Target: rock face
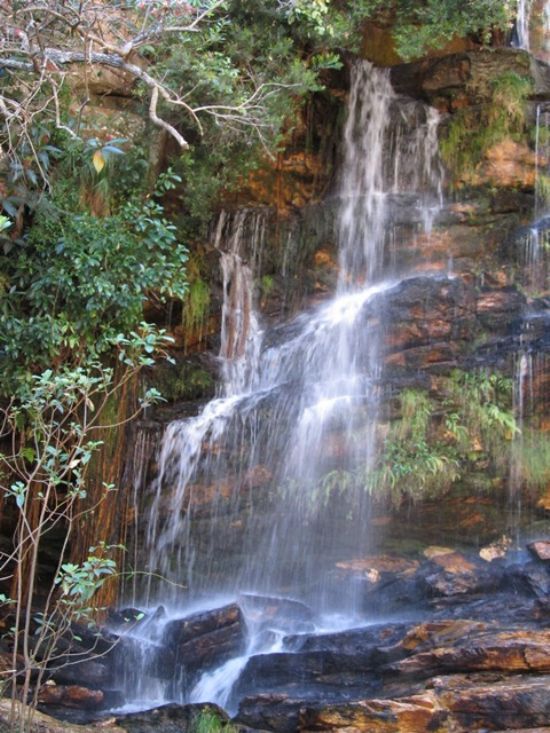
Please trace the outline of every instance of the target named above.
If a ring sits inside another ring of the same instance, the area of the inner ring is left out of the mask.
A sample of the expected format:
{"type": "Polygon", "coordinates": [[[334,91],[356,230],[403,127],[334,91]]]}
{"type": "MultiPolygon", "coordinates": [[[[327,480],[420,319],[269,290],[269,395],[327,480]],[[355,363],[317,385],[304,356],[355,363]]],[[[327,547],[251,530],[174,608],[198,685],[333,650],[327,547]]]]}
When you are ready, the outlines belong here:
{"type": "Polygon", "coordinates": [[[228,720],[226,713],[217,706],[209,704],[185,705],[168,704],[142,713],[132,714],[116,717],[116,724],[119,728],[128,733],[183,733],[201,730],[201,725],[207,730],[221,730],[228,720]]]}
{"type": "MultiPolygon", "coordinates": [[[[237,714],[231,723],[238,728],[278,732],[346,730],[391,733],[470,733],[550,726],[550,639],[549,620],[550,566],[544,558],[544,543],[539,540],[518,556],[510,548],[500,559],[482,560],[478,554],[443,546],[428,546],[413,556],[371,555],[338,562],[335,572],[354,575],[365,621],[378,617],[406,619],[373,623],[344,631],[315,633],[315,611],[294,599],[245,594],[235,603],[169,621],[163,608],[147,615],[130,608],[111,615],[110,628],[144,642],[154,628],[153,643],[164,666],[156,670],[158,679],[171,680],[170,695],[186,695],[202,673],[244,653],[248,635],[245,616],[255,630],[255,641],[266,651],[251,655],[232,687],[228,704],[237,714]],[[278,651],[268,651],[275,638],[273,629],[283,629],[286,623],[298,631],[279,640],[278,651]]],[[[228,716],[214,706],[170,705],[147,712],[117,717],[116,726],[131,733],[195,731],[200,716],[215,716],[224,726],[228,716]]],[[[103,707],[121,706],[126,700],[109,689],[48,683],[40,692],[41,709],[74,719],[75,709],[88,716],[103,707]]],[[[121,680],[116,654],[125,656],[124,637],[104,663],[113,665],[108,679],[121,680]]]]}
{"type": "Polygon", "coordinates": [[[206,671],[237,655],[243,651],[246,640],[246,628],[242,611],[238,605],[232,604],[222,608],[198,614],[169,622],[165,628],[161,644],[174,653],[174,665],[183,669],[186,677],[189,681],[195,677],[197,673],[206,671]]]}
{"type": "Polygon", "coordinates": [[[541,540],[533,542],[528,545],[528,549],[539,559],[545,561],[550,561],[550,540],[541,540]]]}
{"type": "Polygon", "coordinates": [[[438,58],[428,58],[415,62],[394,66],[391,70],[392,85],[397,92],[415,98],[422,98],[430,104],[446,111],[451,111],[484,101],[489,97],[492,81],[505,72],[512,72],[522,76],[530,76],[534,67],[534,76],[538,81],[539,89],[546,89],[550,73],[545,64],[532,60],[527,52],[506,48],[484,51],[467,51],[438,58]]]}
{"type": "MultiPolygon", "coordinates": [[[[431,731],[459,733],[550,724],[550,698],[548,694],[550,663],[550,637],[547,630],[521,629],[500,630],[498,624],[449,619],[410,627],[405,634],[400,630],[401,638],[389,646],[373,645],[366,654],[365,647],[351,658],[326,651],[293,655],[273,655],[272,661],[258,657],[252,658],[239,683],[244,686],[253,684],[264,691],[242,699],[237,720],[252,727],[287,732],[295,730],[334,730],[387,731],[393,733],[421,733],[431,731]],[[281,688],[281,674],[288,679],[287,685],[281,688]],[[337,701],[330,702],[338,687],[337,701]]],[[[328,645],[338,644],[337,637],[333,635],[328,645]]],[[[323,637],[318,637],[317,644],[323,645],[323,637]]]]}
{"type": "MultiPolygon", "coordinates": [[[[284,640],[284,652],[252,656],[233,691],[236,699],[241,698],[236,720],[253,728],[290,733],[294,731],[344,730],[397,733],[459,733],[550,726],[550,633],[547,627],[548,612],[534,588],[524,581],[534,574],[529,562],[480,561],[474,554],[466,556],[449,548],[431,547],[426,549],[427,558],[413,562],[395,557],[368,558],[349,563],[346,569],[359,575],[379,566],[387,584],[409,583],[413,577],[420,585],[439,572],[450,580],[443,593],[433,594],[422,612],[423,622],[386,623],[330,634],[289,636],[284,640]],[[469,587],[452,588],[451,578],[469,577],[469,587]],[[511,581],[522,576],[524,585],[511,581]]],[[[391,593],[385,613],[404,612],[406,607],[395,600],[399,594],[391,593]]],[[[545,578],[550,578],[547,566],[542,559],[535,565],[545,578]]]]}
{"type": "Polygon", "coordinates": [[[104,699],[104,693],[100,690],[94,690],[80,686],[72,685],[65,686],[61,685],[44,685],[40,690],[38,699],[40,704],[47,705],[61,705],[67,707],[73,707],[81,709],[96,709],[102,707],[104,699]]]}

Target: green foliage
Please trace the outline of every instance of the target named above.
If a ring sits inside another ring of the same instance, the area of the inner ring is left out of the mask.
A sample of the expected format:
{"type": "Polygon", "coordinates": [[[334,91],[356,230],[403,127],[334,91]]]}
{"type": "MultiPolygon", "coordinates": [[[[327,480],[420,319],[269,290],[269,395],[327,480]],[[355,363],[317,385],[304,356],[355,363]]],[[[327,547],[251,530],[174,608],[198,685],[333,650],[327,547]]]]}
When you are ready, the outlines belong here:
{"type": "Polygon", "coordinates": [[[272,275],[267,274],[263,275],[260,281],[260,296],[262,301],[266,299],[270,296],[274,289],[275,285],[275,281],[272,275]]]}
{"type": "Polygon", "coordinates": [[[60,601],[65,610],[70,607],[77,619],[89,616],[92,610],[89,606],[91,600],[107,579],[116,573],[116,562],[104,554],[113,548],[102,545],[97,548],[91,547],[89,551],[96,554],[90,554],[82,564],[64,563],[54,582],[59,588],[61,594],[60,601]]]}
{"type": "MultiPolygon", "coordinates": [[[[498,373],[456,371],[443,381],[437,398],[422,390],[404,389],[399,396],[400,416],[390,424],[374,468],[356,467],[352,470],[334,470],[325,475],[319,483],[317,493],[320,499],[325,501],[336,492],[344,492],[353,487],[360,487],[372,494],[389,497],[397,504],[406,496],[414,500],[440,494],[473,470],[477,463],[507,471],[511,440],[518,432],[512,409],[512,382],[498,373]]],[[[544,473],[543,469],[533,468],[540,480],[544,473]]]]}
{"type": "Polygon", "coordinates": [[[400,394],[401,418],[391,425],[376,469],[364,477],[366,487],[369,492],[386,492],[398,503],[403,495],[416,498],[444,490],[459,477],[459,460],[455,450],[439,438],[432,425],[433,418],[436,407],[434,401],[425,393],[418,390],[406,389],[400,394]]]}
{"type": "Polygon", "coordinates": [[[532,428],[523,429],[522,437],[518,442],[518,448],[514,457],[519,465],[519,477],[529,489],[537,491],[545,489],[550,481],[550,438],[547,433],[540,432],[532,428]]]}
{"type": "Polygon", "coordinates": [[[478,111],[470,109],[461,110],[455,113],[448,127],[446,137],[440,142],[440,150],[443,159],[457,177],[473,173],[488,149],[508,138],[516,139],[523,133],[525,125],[525,101],[532,92],[532,83],[529,78],[520,76],[514,72],[505,72],[493,80],[490,101],[478,111]]]}
{"type": "Polygon", "coordinates": [[[191,733],[236,733],[237,729],[235,726],[222,719],[214,710],[205,709],[200,711],[192,723],[191,729],[191,733]]]}
{"type": "Polygon", "coordinates": [[[369,479],[369,490],[389,490],[397,499],[404,494],[416,498],[444,491],[463,475],[470,463],[485,457],[497,463],[503,455],[502,446],[509,444],[517,429],[511,406],[512,383],[498,373],[456,371],[443,384],[443,399],[439,401],[418,390],[404,390],[401,394],[401,418],[392,425],[386,439],[379,467],[369,479]]]}
{"type": "Polygon", "coordinates": [[[546,209],[550,201],[550,176],[546,175],[540,172],[536,180],[536,195],[538,204],[546,209]]]}
{"type": "MultiPolygon", "coordinates": [[[[177,240],[175,228],[165,217],[162,206],[152,197],[134,196],[123,202],[110,216],[98,217],[81,209],[77,191],[70,191],[70,183],[57,186],[51,196],[38,207],[33,224],[23,241],[7,256],[0,256],[0,264],[8,284],[0,295],[0,311],[4,326],[0,335],[0,359],[4,372],[3,389],[10,392],[23,371],[43,367],[68,353],[76,361],[111,350],[119,334],[127,334],[143,320],[143,306],[147,297],[153,295],[159,299],[182,298],[186,295],[185,265],[188,250],[177,240]]],[[[169,174],[159,181],[159,194],[171,184],[169,174]]]]}
{"type": "Polygon", "coordinates": [[[187,294],[184,303],[182,315],[182,321],[186,334],[193,333],[197,334],[200,341],[202,338],[202,333],[208,317],[210,304],[210,290],[208,285],[198,274],[194,279],[190,281],[187,294]]]}
{"type": "MultiPolygon", "coordinates": [[[[406,60],[420,56],[427,48],[439,48],[456,37],[463,38],[474,33],[486,44],[490,43],[491,33],[494,29],[507,30],[516,9],[515,2],[504,0],[476,0],[466,3],[461,0],[425,0],[418,2],[407,0],[397,0],[394,4],[397,19],[394,35],[398,52],[406,60]]],[[[384,3],[380,2],[378,7],[384,7],[384,3]]]]}

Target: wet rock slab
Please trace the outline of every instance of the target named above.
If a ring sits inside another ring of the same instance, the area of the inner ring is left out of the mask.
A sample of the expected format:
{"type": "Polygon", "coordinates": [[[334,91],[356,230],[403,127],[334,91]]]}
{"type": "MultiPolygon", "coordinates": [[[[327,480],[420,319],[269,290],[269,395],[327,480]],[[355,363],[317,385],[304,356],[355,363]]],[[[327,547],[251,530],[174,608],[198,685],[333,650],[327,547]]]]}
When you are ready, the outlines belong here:
{"type": "MultiPolygon", "coordinates": [[[[430,548],[435,551],[409,569],[385,565],[374,585],[382,592],[389,582],[408,583],[421,577],[429,594],[425,622],[387,623],[329,634],[300,634],[284,638],[284,653],[258,655],[249,660],[234,691],[240,699],[237,721],[251,727],[279,732],[338,730],[371,733],[471,733],[484,731],[543,730],[550,725],[550,631],[542,597],[549,575],[546,561],[488,562],[452,551],[430,548]]],[[[372,557],[352,564],[353,572],[371,573],[372,557]]]]}
{"type": "Polygon", "coordinates": [[[38,697],[38,702],[43,705],[58,705],[82,709],[97,709],[102,706],[104,699],[104,695],[103,691],[88,688],[76,685],[52,685],[46,684],[40,689],[38,697]]]}
{"type": "Polygon", "coordinates": [[[534,555],[541,561],[550,561],[550,540],[540,540],[530,543],[528,546],[529,551],[534,555]]]}
{"type": "Polygon", "coordinates": [[[190,704],[186,705],[168,704],[163,706],[139,713],[134,713],[122,716],[116,717],[116,725],[128,733],[184,733],[199,730],[201,718],[206,730],[222,730],[222,726],[227,722],[228,716],[222,709],[213,704],[190,704]],[[210,728],[205,724],[210,720],[210,728]]]}
{"type": "Polygon", "coordinates": [[[410,733],[437,732],[470,733],[477,731],[510,728],[543,726],[550,722],[549,677],[542,677],[535,680],[522,678],[492,682],[472,680],[453,686],[452,680],[438,680],[443,687],[425,691],[421,694],[397,699],[375,699],[317,709],[305,707],[300,711],[300,731],[345,730],[364,731],[368,733],[410,733]]]}
{"type": "Polygon", "coordinates": [[[188,677],[207,670],[241,653],[244,649],[246,641],[246,626],[242,612],[238,604],[230,604],[224,607],[195,614],[171,621],[166,625],[162,640],[162,645],[173,652],[175,668],[182,667],[188,677]]]}
{"type": "Polygon", "coordinates": [[[245,611],[247,618],[261,627],[292,627],[298,631],[313,631],[314,611],[304,603],[290,598],[248,593],[241,593],[238,600],[239,604],[245,611]]]}

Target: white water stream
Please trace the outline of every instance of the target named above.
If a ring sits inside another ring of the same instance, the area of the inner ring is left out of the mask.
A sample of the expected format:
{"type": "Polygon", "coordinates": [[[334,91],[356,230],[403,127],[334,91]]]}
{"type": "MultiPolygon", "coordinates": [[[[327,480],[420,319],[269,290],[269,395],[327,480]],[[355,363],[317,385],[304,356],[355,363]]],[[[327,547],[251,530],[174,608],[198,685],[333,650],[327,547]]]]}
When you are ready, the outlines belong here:
{"type": "Polygon", "coordinates": [[[534,0],[518,0],[517,8],[516,23],[517,43],[518,47],[528,51],[530,50],[530,45],[529,30],[531,11],[534,0]]]}

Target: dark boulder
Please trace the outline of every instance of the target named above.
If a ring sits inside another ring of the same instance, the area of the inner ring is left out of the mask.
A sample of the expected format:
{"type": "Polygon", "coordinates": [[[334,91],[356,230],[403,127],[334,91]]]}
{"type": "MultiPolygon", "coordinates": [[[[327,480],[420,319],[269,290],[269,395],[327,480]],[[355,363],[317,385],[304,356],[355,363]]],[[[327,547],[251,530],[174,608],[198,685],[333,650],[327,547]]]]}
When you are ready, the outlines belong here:
{"type": "Polygon", "coordinates": [[[223,607],[195,614],[168,622],[165,628],[161,643],[162,647],[173,651],[175,670],[182,669],[189,685],[197,675],[206,671],[243,652],[246,644],[246,626],[242,612],[238,604],[230,604],[223,607]]]}

